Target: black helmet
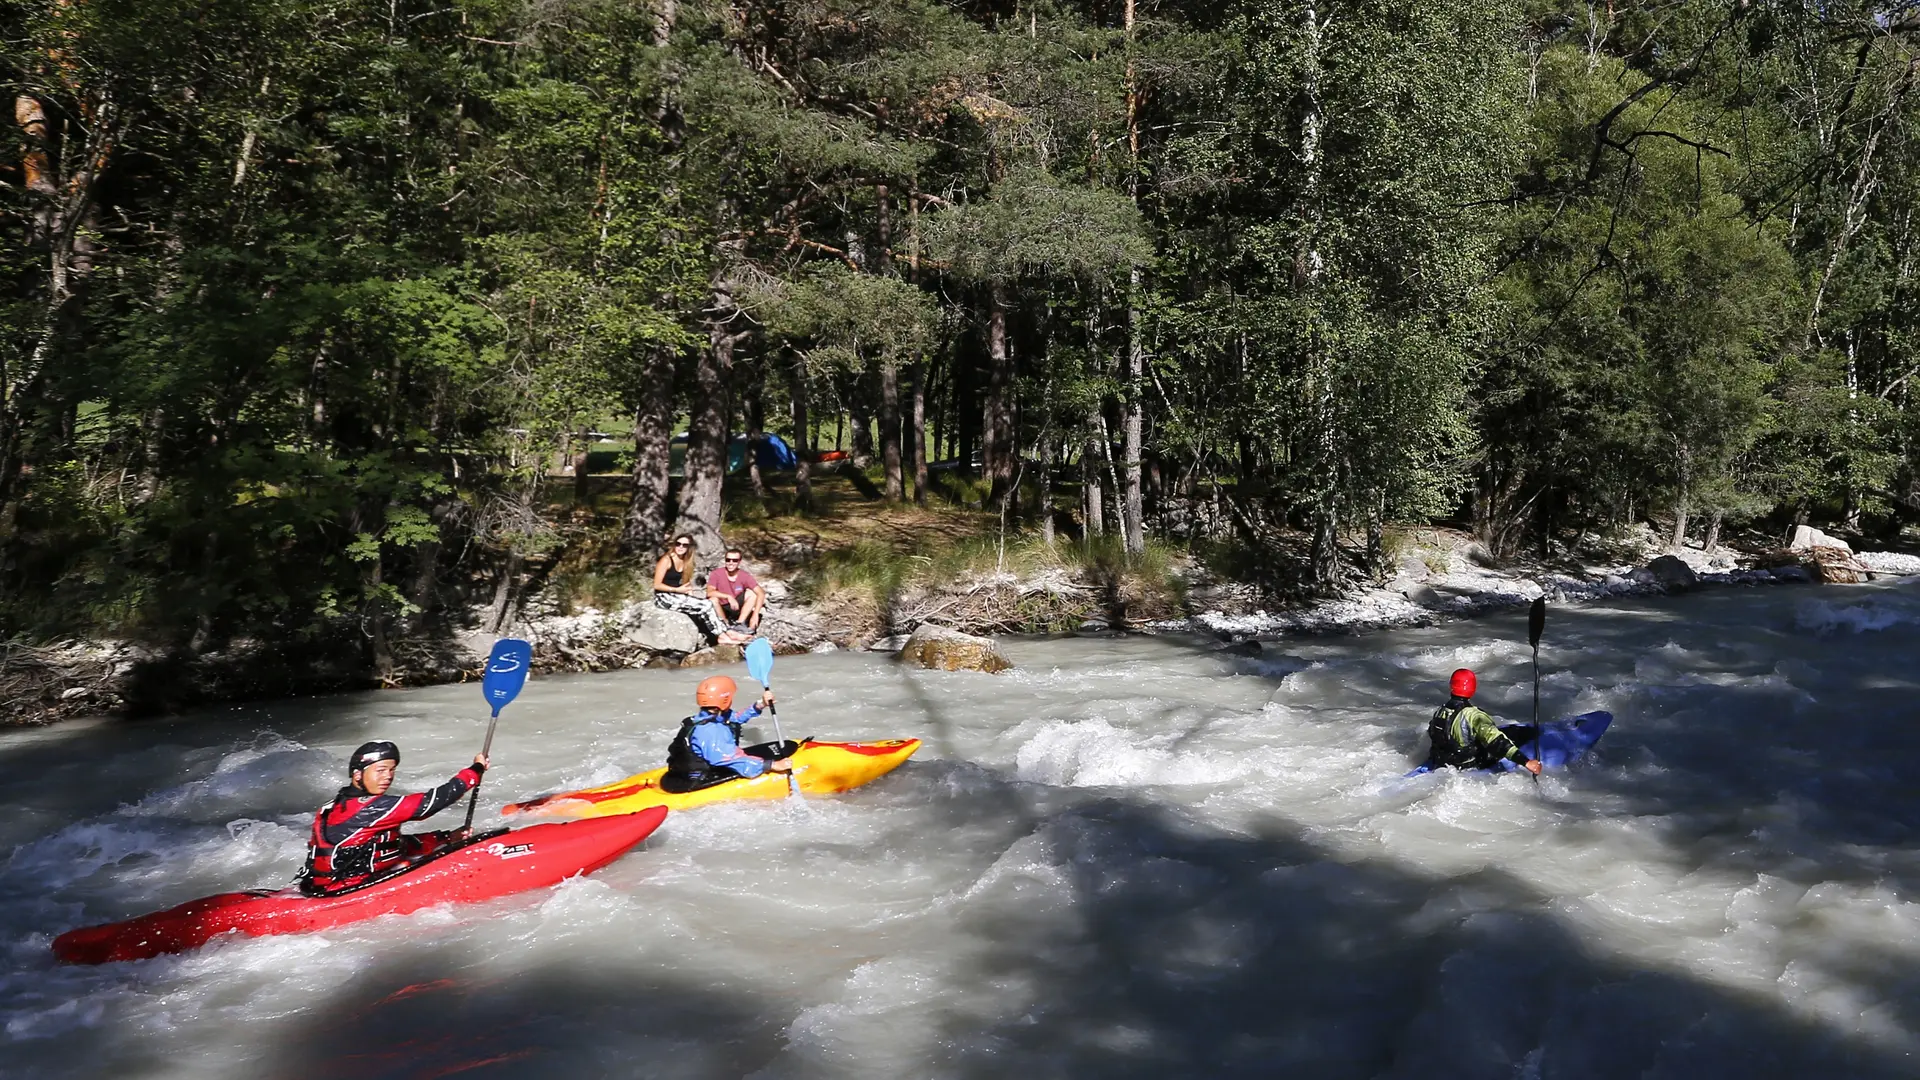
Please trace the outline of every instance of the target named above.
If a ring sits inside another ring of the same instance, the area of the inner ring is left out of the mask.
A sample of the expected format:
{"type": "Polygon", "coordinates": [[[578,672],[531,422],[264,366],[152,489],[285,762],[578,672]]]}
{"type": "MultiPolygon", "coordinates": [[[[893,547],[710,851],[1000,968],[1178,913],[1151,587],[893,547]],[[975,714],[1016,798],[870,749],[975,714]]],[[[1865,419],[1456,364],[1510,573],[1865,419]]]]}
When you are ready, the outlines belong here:
{"type": "Polygon", "coordinates": [[[400,751],[395,743],[388,741],[372,741],[364,744],[354,751],[349,760],[349,778],[354,773],[382,760],[391,760],[397,765],[401,759],[400,751]]]}

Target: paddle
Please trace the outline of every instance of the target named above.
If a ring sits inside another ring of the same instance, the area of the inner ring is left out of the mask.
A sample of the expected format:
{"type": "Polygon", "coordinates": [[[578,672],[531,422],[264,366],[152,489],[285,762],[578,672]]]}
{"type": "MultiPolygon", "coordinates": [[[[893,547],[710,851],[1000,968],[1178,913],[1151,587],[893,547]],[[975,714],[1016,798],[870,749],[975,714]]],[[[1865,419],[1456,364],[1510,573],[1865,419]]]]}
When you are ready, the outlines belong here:
{"type": "MultiPolygon", "coordinates": [[[[1546,618],[1546,599],[1542,596],[1535,599],[1531,607],[1529,617],[1529,639],[1532,652],[1534,684],[1533,689],[1533,727],[1535,735],[1536,758],[1540,749],[1540,692],[1539,645],[1546,618]]],[[[1539,777],[1537,773],[1533,773],[1534,784],[1538,784],[1539,777]]]]}
{"type": "MultiPolygon", "coordinates": [[[[774,659],[771,643],[765,637],[756,637],[745,647],[744,656],[750,675],[767,689],[771,690],[771,677],[774,659]]],[[[785,741],[780,729],[777,717],[777,706],[769,702],[769,712],[772,718],[777,744],[784,748],[785,741]]],[[[797,794],[797,784],[790,770],[787,775],[790,794],[797,794]]]]}
{"type": "MultiPolygon", "coordinates": [[[[531,658],[531,646],[527,641],[516,639],[500,639],[493,648],[484,672],[482,682],[483,695],[493,709],[483,747],[482,756],[489,754],[500,711],[517,697],[527,679],[531,658]]],[[[473,790],[464,828],[471,829],[483,775],[473,790]]]]}

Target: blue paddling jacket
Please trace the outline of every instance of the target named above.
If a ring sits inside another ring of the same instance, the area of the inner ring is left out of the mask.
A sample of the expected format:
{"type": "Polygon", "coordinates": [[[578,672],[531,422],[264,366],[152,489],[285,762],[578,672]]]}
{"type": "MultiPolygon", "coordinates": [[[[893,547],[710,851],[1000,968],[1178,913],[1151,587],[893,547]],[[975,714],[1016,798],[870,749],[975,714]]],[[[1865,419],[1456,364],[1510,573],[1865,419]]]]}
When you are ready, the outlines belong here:
{"type": "Polygon", "coordinates": [[[684,719],[680,729],[668,749],[668,773],[696,782],[718,779],[713,773],[728,770],[744,778],[757,777],[767,770],[768,761],[743,751],[740,742],[741,729],[760,715],[760,706],[754,705],[739,713],[721,709],[703,708],[695,715],[684,719]]]}

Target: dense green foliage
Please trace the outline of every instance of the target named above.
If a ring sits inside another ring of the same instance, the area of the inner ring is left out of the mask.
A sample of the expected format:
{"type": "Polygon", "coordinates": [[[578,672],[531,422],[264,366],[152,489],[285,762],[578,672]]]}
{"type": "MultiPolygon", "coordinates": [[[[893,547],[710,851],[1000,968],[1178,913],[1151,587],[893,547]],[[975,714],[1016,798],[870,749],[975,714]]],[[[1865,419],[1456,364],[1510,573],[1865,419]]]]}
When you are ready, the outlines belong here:
{"type": "Polygon", "coordinates": [[[497,621],[528,564],[569,540],[566,496],[586,502],[589,431],[633,433],[622,541],[640,555],[670,527],[718,544],[728,434],[780,431],[805,448],[849,430],[854,457],[878,461],[886,498],[970,497],[1051,539],[1059,526],[1142,550],[1147,535],[1304,539],[1297,581],[1324,589],[1380,553],[1386,524],[1460,516],[1499,553],[1656,518],[1677,542],[1769,516],[1889,530],[1920,506],[1916,204],[1920,204],[1920,5],[1724,0],[1576,5],[1543,0],[938,3],[933,1],[572,0],[25,0],[0,15],[15,132],[0,178],[5,317],[0,342],[0,633],[119,630],[206,647],[239,635],[343,641],[386,670],[392,637],[491,603],[497,621]],[[668,478],[668,437],[685,424],[684,476],[668,478]]]}

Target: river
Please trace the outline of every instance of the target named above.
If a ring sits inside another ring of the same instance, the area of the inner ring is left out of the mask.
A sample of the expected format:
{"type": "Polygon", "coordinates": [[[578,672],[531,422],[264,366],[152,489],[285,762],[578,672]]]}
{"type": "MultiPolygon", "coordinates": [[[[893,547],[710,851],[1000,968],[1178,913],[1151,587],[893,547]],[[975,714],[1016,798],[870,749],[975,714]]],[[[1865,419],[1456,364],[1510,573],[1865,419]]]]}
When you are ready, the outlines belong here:
{"type": "MultiPolygon", "coordinates": [[[[1920,714],[1920,583],[1741,590],[1554,609],[1540,656],[1545,714],[1611,709],[1617,719],[1588,766],[1541,781],[1454,774],[1403,781],[1454,666],[1479,669],[1482,705],[1506,719],[1530,714],[1532,685],[1523,614],[1369,636],[1270,643],[1258,658],[1169,637],[1008,641],[1017,669],[998,676],[921,672],[868,653],[781,658],[775,672],[788,736],[926,739],[919,757],[874,785],[836,798],[711,808],[673,816],[651,841],[595,875],[494,903],[381,919],[321,934],[223,942],[197,953],[93,968],[53,963],[53,935],[227,889],[281,885],[300,865],[309,815],[339,785],[345,753],[367,737],[402,743],[401,787],[438,784],[478,749],[486,719],[477,687],[453,686],[230,707],[162,721],[80,723],[0,734],[0,942],[9,962],[0,983],[1,1074],[18,1078],[835,1077],[1378,1077],[1667,1078],[1920,1075],[1920,714]]],[[[700,674],[648,671],[534,680],[502,719],[484,804],[601,782],[656,764],[700,674]]]]}

